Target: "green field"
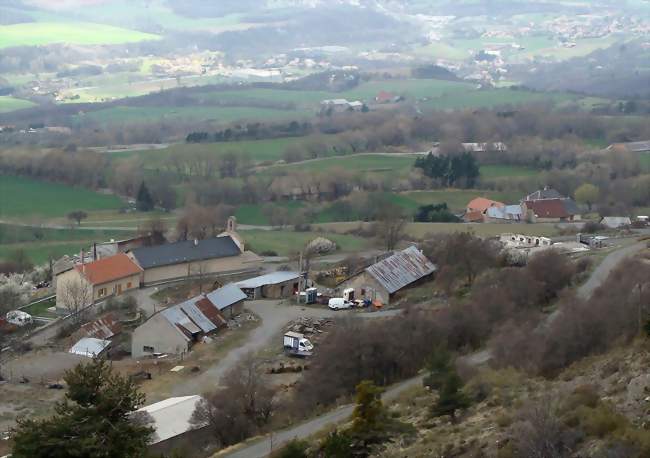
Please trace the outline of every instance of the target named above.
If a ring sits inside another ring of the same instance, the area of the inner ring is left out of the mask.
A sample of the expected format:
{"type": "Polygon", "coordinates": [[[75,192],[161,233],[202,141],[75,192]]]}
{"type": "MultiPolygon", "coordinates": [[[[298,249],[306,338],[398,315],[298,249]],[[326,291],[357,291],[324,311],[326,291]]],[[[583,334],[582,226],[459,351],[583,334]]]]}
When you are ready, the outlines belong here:
{"type": "Polygon", "coordinates": [[[296,232],[288,230],[273,230],[269,231],[265,230],[242,230],[241,233],[246,242],[247,248],[257,253],[268,251],[273,251],[282,256],[296,255],[310,241],[317,237],[321,236],[329,239],[337,243],[340,251],[349,252],[363,250],[369,246],[370,241],[356,236],[339,234],[328,232],[296,232]]]}
{"type": "Polygon", "coordinates": [[[554,104],[565,103],[571,101],[579,101],[580,97],[573,95],[561,93],[543,93],[511,88],[496,88],[498,89],[476,90],[459,92],[451,94],[447,94],[419,103],[419,107],[424,111],[443,110],[500,106],[505,105],[520,105],[533,103],[548,102],[554,104]]]}
{"type": "Polygon", "coordinates": [[[211,121],[222,123],[229,123],[242,120],[251,121],[272,121],[290,119],[300,119],[314,115],[308,110],[284,110],[268,108],[250,107],[191,106],[185,107],[142,107],[118,106],[86,113],[82,116],[75,115],[75,122],[82,125],[86,119],[104,124],[153,123],[162,120],[172,120],[177,119],[211,121]]]}
{"type": "Polygon", "coordinates": [[[58,229],[16,225],[0,223],[0,244],[28,243],[33,242],[61,242],[93,239],[97,241],[106,241],[112,239],[122,239],[133,234],[125,231],[91,230],[78,228],[64,229],[58,229]]]}
{"type": "Polygon", "coordinates": [[[34,22],[0,26],[0,48],[16,46],[36,46],[60,43],[83,45],[118,44],[148,40],[159,39],[157,35],[149,34],[107,25],[85,22],[34,22]]]}
{"type": "MultiPolygon", "coordinates": [[[[296,171],[329,173],[333,170],[342,169],[349,172],[382,174],[383,175],[390,174],[390,178],[409,171],[413,166],[416,158],[412,155],[357,154],[353,155],[312,160],[299,163],[273,166],[265,169],[263,173],[276,173],[280,171],[296,171]]],[[[480,168],[481,177],[488,179],[510,177],[532,176],[539,172],[530,168],[517,166],[499,165],[485,165],[480,168]]]]}
{"type": "Polygon", "coordinates": [[[0,113],[3,113],[35,106],[33,102],[27,100],[15,98],[10,96],[0,96],[0,113]]]}
{"type": "Polygon", "coordinates": [[[57,259],[65,255],[71,255],[80,252],[81,249],[87,250],[92,242],[97,241],[89,239],[85,241],[80,240],[73,242],[46,242],[32,243],[10,244],[0,245],[0,259],[5,259],[11,256],[12,253],[18,250],[24,251],[31,261],[37,265],[46,262],[50,259],[57,259]]]}
{"type": "Polygon", "coordinates": [[[646,153],[639,155],[639,160],[641,167],[641,169],[645,172],[650,172],[650,153],[646,153]]]}
{"type": "Polygon", "coordinates": [[[118,209],[124,204],[117,196],[101,194],[90,190],[72,187],[61,184],[45,182],[22,177],[0,175],[0,218],[17,218],[24,219],[32,217],[64,217],[69,211],[80,210],[118,209]]]}

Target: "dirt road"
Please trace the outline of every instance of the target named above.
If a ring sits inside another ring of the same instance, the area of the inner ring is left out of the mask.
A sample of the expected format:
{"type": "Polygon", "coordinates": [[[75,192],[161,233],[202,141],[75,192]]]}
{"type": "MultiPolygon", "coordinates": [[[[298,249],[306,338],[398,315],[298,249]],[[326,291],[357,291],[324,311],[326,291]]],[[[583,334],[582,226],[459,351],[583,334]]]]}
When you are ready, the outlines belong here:
{"type": "MultiPolygon", "coordinates": [[[[329,426],[342,423],[348,419],[352,413],[354,406],[350,404],[338,408],[320,416],[285,430],[273,433],[274,434],[251,444],[229,452],[225,451],[216,455],[218,458],[260,458],[268,456],[274,450],[276,450],[289,441],[295,438],[300,439],[304,439],[329,426]]],[[[406,390],[415,386],[421,385],[424,376],[420,375],[397,384],[388,389],[382,396],[383,401],[389,401],[397,397],[406,390]]]]}
{"type": "MultiPolygon", "coordinates": [[[[204,392],[206,388],[218,385],[220,378],[233,367],[248,353],[255,353],[269,346],[277,346],[281,344],[272,340],[283,331],[285,326],[291,321],[301,317],[323,318],[330,317],[344,316],[356,312],[348,311],[332,311],[325,307],[318,308],[290,305],[281,302],[267,301],[250,301],[246,303],[246,308],[262,318],[262,325],[253,330],[244,344],[230,351],[226,356],[213,366],[201,374],[175,386],[172,391],[172,396],[180,396],[198,394],[204,392]]],[[[355,315],[364,318],[376,318],[394,316],[402,312],[396,309],[377,312],[361,312],[355,315]]]]}

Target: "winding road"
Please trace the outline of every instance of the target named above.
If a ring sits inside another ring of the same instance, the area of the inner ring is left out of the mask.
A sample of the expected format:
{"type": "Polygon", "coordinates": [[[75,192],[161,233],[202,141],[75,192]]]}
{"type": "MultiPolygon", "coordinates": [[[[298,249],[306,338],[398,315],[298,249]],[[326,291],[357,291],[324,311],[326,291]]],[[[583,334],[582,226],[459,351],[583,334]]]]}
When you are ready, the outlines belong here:
{"type": "MultiPolygon", "coordinates": [[[[312,419],[299,424],[293,427],[270,434],[252,443],[229,450],[225,450],[215,455],[215,457],[222,458],[262,458],[270,455],[272,451],[276,450],[294,438],[303,439],[329,426],[344,422],[349,418],[352,413],[354,408],[354,404],[348,404],[312,419]]],[[[381,398],[385,401],[391,401],[408,389],[422,384],[423,375],[420,375],[394,385],[385,391],[381,398]]]]}

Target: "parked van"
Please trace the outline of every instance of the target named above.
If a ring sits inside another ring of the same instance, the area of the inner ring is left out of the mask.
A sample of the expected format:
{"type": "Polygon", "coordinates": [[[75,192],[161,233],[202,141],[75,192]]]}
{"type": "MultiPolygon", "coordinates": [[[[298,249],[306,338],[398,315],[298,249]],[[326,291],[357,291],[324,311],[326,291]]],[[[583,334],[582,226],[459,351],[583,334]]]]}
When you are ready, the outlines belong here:
{"type": "Polygon", "coordinates": [[[331,298],[328,303],[328,307],[333,310],[346,309],[353,307],[353,303],[350,301],[343,299],[345,298],[340,298],[336,297],[338,298],[331,298]]]}

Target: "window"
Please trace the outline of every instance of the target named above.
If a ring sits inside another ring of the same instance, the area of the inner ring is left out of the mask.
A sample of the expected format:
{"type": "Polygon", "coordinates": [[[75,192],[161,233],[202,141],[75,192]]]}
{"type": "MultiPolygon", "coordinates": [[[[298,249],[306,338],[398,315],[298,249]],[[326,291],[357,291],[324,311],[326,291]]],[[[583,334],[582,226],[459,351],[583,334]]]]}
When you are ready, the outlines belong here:
{"type": "Polygon", "coordinates": [[[143,351],[146,352],[150,353],[154,353],[155,351],[154,347],[148,346],[143,346],[143,351]]]}
{"type": "Polygon", "coordinates": [[[103,297],[106,296],[107,292],[106,288],[100,288],[98,291],[98,295],[99,297],[103,297]]]}
{"type": "Polygon", "coordinates": [[[127,282],[126,288],[129,289],[133,288],[132,287],[132,282],[127,282]]]}

